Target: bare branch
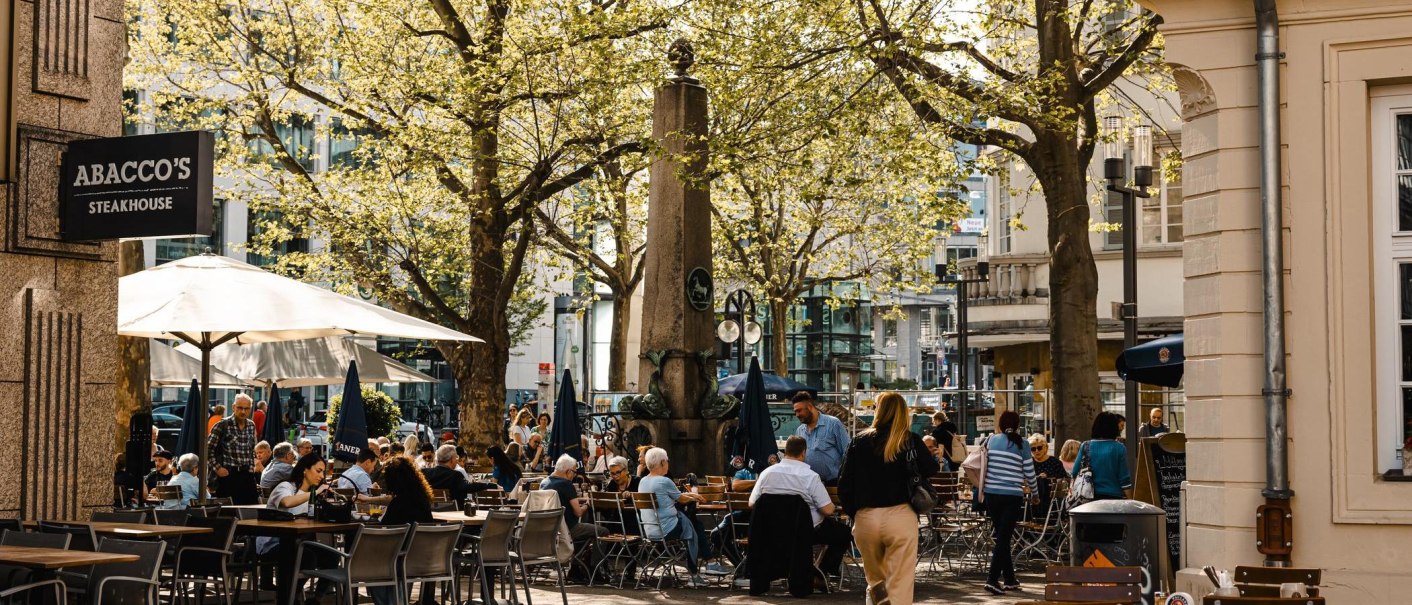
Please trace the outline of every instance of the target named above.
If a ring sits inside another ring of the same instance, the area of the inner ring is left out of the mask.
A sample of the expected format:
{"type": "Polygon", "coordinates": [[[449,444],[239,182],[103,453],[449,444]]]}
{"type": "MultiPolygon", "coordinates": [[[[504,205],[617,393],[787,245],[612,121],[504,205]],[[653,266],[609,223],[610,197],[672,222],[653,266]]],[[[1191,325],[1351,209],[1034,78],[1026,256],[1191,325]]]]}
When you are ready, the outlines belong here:
{"type": "Polygon", "coordinates": [[[983,53],[968,41],[959,41],[946,43],[925,43],[917,45],[921,50],[940,53],[951,52],[962,52],[969,56],[993,74],[1009,82],[1014,83],[1025,80],[1026,76],[1014,72],[1005,68],[983,53]]]}
{"type": "Polygon", "coordinates": [[[1082,83],[1080,101],[1087,101],[1108,87],[1145,53],[1152,43],[1158,32],[1158,27],[1163,21],[1161,15],[1145,10],[1148,17],[1141,27],[1139,32],[1118,57],[1113,60],[1108,66],[1082,83]]]}

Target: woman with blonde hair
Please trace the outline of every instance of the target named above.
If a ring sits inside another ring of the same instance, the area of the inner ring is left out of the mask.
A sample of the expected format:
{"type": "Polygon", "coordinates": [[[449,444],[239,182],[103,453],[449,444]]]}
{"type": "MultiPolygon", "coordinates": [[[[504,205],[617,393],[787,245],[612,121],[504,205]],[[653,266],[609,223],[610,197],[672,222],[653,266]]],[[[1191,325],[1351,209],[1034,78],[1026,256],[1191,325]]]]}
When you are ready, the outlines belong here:
{"type": "Polygon", "coordinates": [[[925,481],[941,469],[935,457],[925,454],[928,450],[920,437],[911,432],[911,415],[905,400],[896,392],[883,392],[877,399],[877,412],[871,427],[858,435],[849,446],[839,481],[839,497],[846,513],[855,521],[853,531],[855,542],[862,555],[869,596],[874,604],[908,605],[912,604],[918,541],[918,518],[910,505],[912,468],[925,481]]]}
{"type": "Polygon", "coordinates": [[[1078,440],[1068,439],[1062,446],[1059,454],[1059,458],[1065,470],[1065,474],[1071,474],[1074,465],[1080,450],[1081,444],[1078,440]]]}
{"type": "Polygon", "coordinates": [[[534,414],[527,408],[520,411],[513,425],[510,430],[510,437],[513,442],[518,444],[522,449],[527,447],[529,443],[529,438],[533,431],[531,424],[534,422],[534,414]]]}

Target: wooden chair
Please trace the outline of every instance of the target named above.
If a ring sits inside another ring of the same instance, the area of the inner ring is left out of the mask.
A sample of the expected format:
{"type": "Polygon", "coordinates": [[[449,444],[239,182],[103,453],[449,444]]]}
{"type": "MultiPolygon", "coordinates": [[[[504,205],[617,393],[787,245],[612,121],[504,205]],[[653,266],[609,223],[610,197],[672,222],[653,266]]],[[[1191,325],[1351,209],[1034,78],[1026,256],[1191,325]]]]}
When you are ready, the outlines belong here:
{"type": "MultiPolygon", "coordinates": [[[[642,540],[641,536],[629,533],[625,515],[634,513],[626,512],[622,494],[613,492],[590,491],[588,498],[594,514],[595,523],[608,529],[609,535],[597,536],[598,543],[604,545],[605,552],[590,576],[590,587],[598,571],[607,563],[609,571],[620,567],[621,571],[616,574],[618,578],[618,588],[622,588],[628,567],[626,563],[635,560],[642,540]]],[[[632,505],[630,499],[626,504],[626,509],[631,509],[632,505]]]]}
{"type": "Polygon", "coordinates": [[[723,476],[706,475],[707,485],[714,485],[727,486],[730,484],[729,477],[723,476]]]}
{"type": "Polygon", "coordinates": [[[1115,605],[1132,605],[1142,603],[1141,577],[1143,572],[1139,567],[1093,568],[1086,567],[1048,566],[1046,572],[1045,601],[1021,601],[1016,605],[1056,605],[1068,603],[1081,603],[1115,605]]]}
{"type": "Polygon", "coordinates": [[[152,501],[164,502],[180,500],[181,496],[181,487],[174,485],[156,486],[152,492],[152,501]]]}
{"type": "Polygon", "coordinates": [[[717,503],[723,501],[727,490],[726,485],[708,485],[697,487],[697,493],[701,495],[705,498],[705,502],[710,503],[717,503]]]}
{"type": "Polygon", "coordinates": [[[1304,604],[1318,605],[1324,603],[1324,599],[1319,596],[1318,586],[1321,582],[1322,570],[1315,568],[1279,568],[1238,566],[1235,571],[1234,583],[1241,593],[1241,597],[1224,597],[1209,595],[1205,597],[1205,602],[1215,605],[1281,605],[1304,604]],[[1308,588],[1310,593],[1298,598],[1289,597],[1285,598],[1280,597],[1280,586],[1284,583],[1304,583],[1308,588]]]}

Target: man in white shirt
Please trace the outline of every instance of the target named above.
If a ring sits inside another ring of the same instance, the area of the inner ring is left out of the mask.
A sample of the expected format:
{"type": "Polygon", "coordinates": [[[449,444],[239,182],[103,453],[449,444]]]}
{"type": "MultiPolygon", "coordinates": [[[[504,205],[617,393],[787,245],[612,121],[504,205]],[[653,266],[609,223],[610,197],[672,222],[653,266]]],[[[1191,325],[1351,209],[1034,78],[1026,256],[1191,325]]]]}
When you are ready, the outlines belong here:
{"type": "Polygon", "coordinates": [[[818,568],[829,575],[838,575],[845,549],[852,543],[852,533],[848,526],[832,518],[835,508],[820,476],[806,463],[807,445],[805,438],[796,435],[787,438],[783,460],[763,471],[759,476],[752,489],[749,501],[752,507],[762,494],[789,495],[799,495],[809,505],[814,527],[812,544],[825,544],[826,548],[818,568]]]}

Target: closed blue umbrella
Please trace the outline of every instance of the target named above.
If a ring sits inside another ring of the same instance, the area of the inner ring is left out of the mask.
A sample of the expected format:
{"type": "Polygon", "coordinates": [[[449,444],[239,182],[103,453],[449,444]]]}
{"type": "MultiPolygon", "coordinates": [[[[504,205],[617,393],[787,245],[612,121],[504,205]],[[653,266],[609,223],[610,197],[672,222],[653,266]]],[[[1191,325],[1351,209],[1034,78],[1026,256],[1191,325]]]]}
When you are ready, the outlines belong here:
{"type": "Polygon", "coordinates": [[[272,385],[270,398],[264,420],[264,425],[261,430],[265,440],[277,445],[285,439],[285,427],[283,421],[278,385],[272,385]]]}
{"type": "Polygon", "coordinates": [[[751,365],[744,382],[739,418],[739,425],[736,435],[738,447],[736,452],[745,458],[747,468],[758,474],[768,466],[768,458],[778,452],[766,398],[765,380],[756,357],[752,357],[751,365]]]}
{"type": "MultiPolygon", "coordinates": [[[[817,389],[796,381],[769,373],[762,373],[764,401],[789,401],[796,393],[807,392],[813,396],[817,396],[817,389]]],[[[747,387],[748,372],[727,377],[719,381],[717,391],[719,395],[732,395],[742,400],[747,387]]]]}
{"type": "Polygon", "coordinates": [[[182,428],[175,446],[174,454],[178,456],[190,453],[200,454],[201,442],[206,421],[209,416],[201,399],[202,390],[197,380],[193,379],[191,385],[185,410],[183,414],[182,428]]]}
{"type": "Polygon", "coordinates": [[[353,463],[368,443],[366,415],[355,361],[350,364],[344,387],[343,397],[339,409],[335,434],[332,439],[332,457],[353,463]]]}
{"type": "Polygon", "coordinates": [[[564,453],[581,462],[583,457],[575,391],[570,372],[566,369],[556,401],[552,427],[548,447],[551,463],[564,453]]]}

